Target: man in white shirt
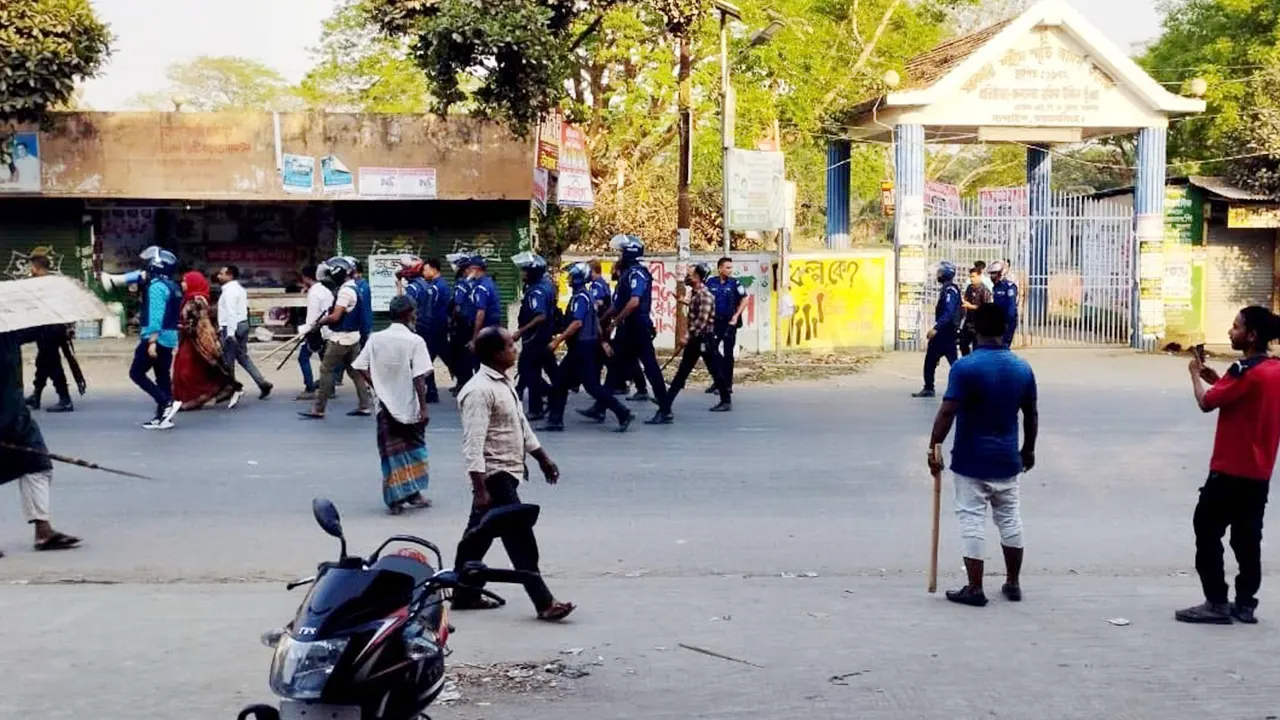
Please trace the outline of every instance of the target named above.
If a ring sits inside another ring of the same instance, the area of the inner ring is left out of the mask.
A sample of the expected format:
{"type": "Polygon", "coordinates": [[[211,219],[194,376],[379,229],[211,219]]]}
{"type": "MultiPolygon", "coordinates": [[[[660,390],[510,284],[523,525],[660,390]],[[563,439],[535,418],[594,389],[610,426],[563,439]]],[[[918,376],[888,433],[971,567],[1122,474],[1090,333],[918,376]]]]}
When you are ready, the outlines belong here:
{"type": "Polygon", "coordinates": [[[233,264],[222,268],[216,276],[222,286],[217,309],[217,318],[223,345],[223,359],[233,378],[236,362],[246,370],[260,390],[259,399],[265,400],[270,394],[273,387],[271,383],[265,380],[254,364],[248,353],[248,335],[249,331],[247,293],[238,281],[239,269],[233,264]]]}
{"type": "MultiPolygon", "coordinates": [[[[482,329],[474,340],[474,352],[482,367],[460,391],[458,398],[462,413],[464,463],[469,474],[473,493],[473,503],[467,529],[458,547],[454,567],[461,570],[468,562],[482,561],[496,535],[500,536],[514,569],[535,574],[524,586],[541,621],[557,621],[566,618],[576,607],[571,603],[557,601],[542,579],[538,568],[539,554],[529,515],[536,519],[536,506],[522,505],[516,488],[526,476],[524,461],[526,453],[537,460],[548,484],[555,484],[559,478],[559,469],[542,447],[527,420],[513,382],[506,374],[516,363],[516,352],[511,334],[499,326],[482,329]]],[[[461,589],[453,591],[452,608],[460,610],[497,608],[497,604],[482,596],[461,589]]]]}
{"type": "Polygon", "coordinates": [[[423,496],[429,484],[428,450],[425,435],[429,419],[427,400],[427,379],[434,370],[425,342],[413,329],[416,321],[416,305],[408,296],[397,296],[391,300],[389,311],[392,322],[389,327],[370,336],[352,366],[353,371],[371,385],[380,407],[377,414],[377,439],[383,475],[383,499],[391,514],[400,514],[405,507],[421,508],[430,507],[430,501],[423,496]]]}
{"type": "Polygon", "coordinates": [[[351,371],[351,365],[360,353],[360,332],[359,299],[353,278],[354,267],[343,258],[333,258],[326,263],[329,269],[329,277],[339,288],[333,306],[329,312],[316,321],[316,325],[329,328],[331,333],[324,350],[318,391],[312,410],[299,412],[300,416],[311,419],[324,419],[328,400],[334,395],[336,370],[344,366],[352,377],[358,399],[358,408],[346,414],[350,416],[368,416],[373,414],[372,405],[368,386],[363,377],[351,371]]]}
{"type": "Polygon", "coordinates": [[[334,296],[331,290],[317,279],[317,269],[315,265],[308,265],[301,270],[302,283],[307,291],[307,304],[305,321],[298,329],[299,334],[310,337],[303,341],[298,354],[298,360],[304,383],[304,391],[297,396],[296,400],[314,400],[317,388],[313,375],[311,361],[313,355],[322,353],[325,344],[332,334],[328,327],[317,327],[316,324],[320,318],[328,314],[334,303],[334,296]]]}

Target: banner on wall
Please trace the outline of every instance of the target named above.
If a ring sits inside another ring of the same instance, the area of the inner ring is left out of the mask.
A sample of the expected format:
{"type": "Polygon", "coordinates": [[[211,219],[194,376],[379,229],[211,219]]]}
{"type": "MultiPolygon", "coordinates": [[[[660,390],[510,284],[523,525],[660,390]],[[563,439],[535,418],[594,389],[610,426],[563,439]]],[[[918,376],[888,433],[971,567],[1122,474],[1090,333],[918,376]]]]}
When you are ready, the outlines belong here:
{"type": "Polygon", "coordinates": [[[1017,187],[980,189],[979,194],[979,202],[980,212],[983,217],[1005,217],[1024,218],[1029,215],[1029,198],[1027,186],[1017,187]]]}
{"type": "Polygon", "coordinates": [[[388,312],[390,303],[397,293],[395,274],[400,268],[399,254],[376,254],[368,256],[367,260],[368,278],[371,294],[373,311],[378,312],[388,312]]]}
{"type": "Polygon", "coordinates": [[[960,190],[957,186],[939,182],[930,181],[925,184],[925,207],[935,216],[947,215],[952,216],[962,214],[962,206],[960,190]]]}
{"type": "Polygon", "coordinates": [[[785,157],[783,153],[735,149],[731,149],[727,152],[729,180],[727,188],[728,204],[726,221],[729,229],[739,231],[770,231],[782,229],[786,224],[786,196],[785,157]]]}
{"type": "Polygon", "coordinates": [[[359,177],[359,193],[360,197],[412,199],[436,199],[438,194],[437,177],[436,168],[410,168],[360,167],[358,171],[359,177]]]}
{"type": "Polygon", "coordinates": [[[41,189],[41,165],[39,139],[37,132],[17,132],[10,137],[8,152],[10,160],[8,167],[0,163],[0,192],[40,193],[41,189]]]}
{"type": "Polygon", "coordinates": [[[287,154],[283,155],[282,181],[284,192],[299,194],[309,194],[313,192],[315,182],[315,158],[310,156],[287,154]]]}
{"type": "Polygon", "coordinates": [[[562,125],[562,137],[559,156],[559,169],[556,203],[563,206],[589,209],[594,207],[594,195],[585,134],[575,126],[566,123],[562,125]]]}

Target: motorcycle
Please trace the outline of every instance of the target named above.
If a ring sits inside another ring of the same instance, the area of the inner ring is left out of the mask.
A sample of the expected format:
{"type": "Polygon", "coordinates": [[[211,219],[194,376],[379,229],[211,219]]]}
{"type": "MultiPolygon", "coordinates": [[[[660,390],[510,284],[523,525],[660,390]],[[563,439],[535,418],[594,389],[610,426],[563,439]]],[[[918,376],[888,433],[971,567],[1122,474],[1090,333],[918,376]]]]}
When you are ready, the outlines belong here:
{"type": "MultiPolygon", "coordinates": [[[[294,619],[287,626],[263,633],[262,644],[275,649],[269,675],[270,689],[280,698],[279,707],[260,703],[243,708],[237,720],[410,720],[426,718],[425,711],[443,689],[450,634],[446,604],[453,590],[464,588],[505,604],[503,598],[482,587],[487,582],[524,584],[537,577],[534,573],[489,568],[480,563],[468,563],[462,569],[444,570],[441,552],[432,542],[408,534],[388,537],[368,558],[348,555],[338,510],[327,498],[313,500],[313,514],[320,528],[340,542],[339,560],[319,563],[316,575],[289,583],[287,590],[311,586],[294,619]],[[383,555],[388,546],[400,543],[417,546],[433,554],[435,564],[419,549],[407,548],[383,555]]],[[[537,505],[514,505],[492,510],[461,542],[491,542],[516,524],[532,526],[538,515],[537,505]]]]}

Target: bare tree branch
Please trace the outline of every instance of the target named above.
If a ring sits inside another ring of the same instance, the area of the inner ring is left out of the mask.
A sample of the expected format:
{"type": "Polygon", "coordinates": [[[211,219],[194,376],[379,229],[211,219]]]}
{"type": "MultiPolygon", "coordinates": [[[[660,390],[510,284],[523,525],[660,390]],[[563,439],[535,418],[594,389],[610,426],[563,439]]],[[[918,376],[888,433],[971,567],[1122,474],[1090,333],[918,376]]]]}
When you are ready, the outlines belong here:
{"type": "Polygon", "coordinates": [[[902,4],[902,0],[893,0],[886,9],[869,43],[864,44],[861,52],[857,60],[838,83],[827,93],[819,104],[818,108],[819,114],[824,113],[831,103],[835,101],[853,79],[857,77],[871,56],[876,46],[886,30],[897,8],[902,4]]]}

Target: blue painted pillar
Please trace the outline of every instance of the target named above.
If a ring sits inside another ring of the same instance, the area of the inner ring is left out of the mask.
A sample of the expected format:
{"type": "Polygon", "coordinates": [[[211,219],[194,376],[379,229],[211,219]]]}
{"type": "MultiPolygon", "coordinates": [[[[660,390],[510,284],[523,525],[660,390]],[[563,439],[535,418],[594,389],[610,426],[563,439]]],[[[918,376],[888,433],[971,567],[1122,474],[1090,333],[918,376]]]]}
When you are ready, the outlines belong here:
{"type": "Polygon", "coordinates": [[[926,316],[928,281],[924,204],[925,166],[925,133],[922,125],[897,125],[894,130],[895,152],[895,207],[894,239],[897,273],[898,306],[896,315],[897,347],[901,350],[918,350],[924,347],[924,334],[929,326],[926,316]]]}
{"type": "Polygon", "coordinates": [[[850,247],[850,241],[851,142],[843,139],[830,139],[827,145],[826,199],[827,213],[827,247],[833,249],[846,249],[850,247]]]}
{"type": "Polygon", "coordinates": [[[1167,156],[1167,127],[1153,127],[1140,130],[1138,138],[1138,152],[1134,202],[1134,225],[1136,240],[1136,275],[1132,300],[1132,346],[1139,349],[1154,350],[1165,331],[1163,289],[1164,206],[1167,156]]]}
{"type": "Polygon", "coordinates": [[[1024,326],[1042,326],[1048,317],[1048,293],[1049,275],[1048,260],[1051,229],[1050,221],[1052,190],[1051,186],[1052,164],[1052,153],[1047,145],[1028,146],[1026,153],[1026,179],[1028,186],[1030,238],[1026,279],[1027,307],[1024,326]]]}

